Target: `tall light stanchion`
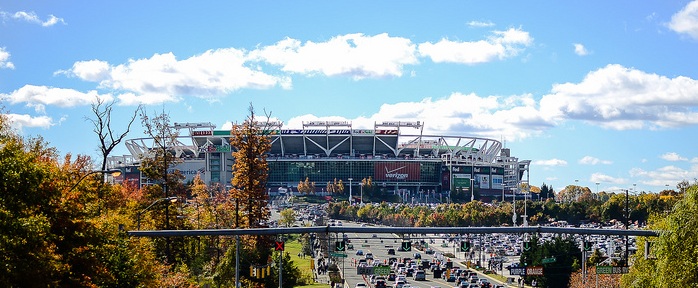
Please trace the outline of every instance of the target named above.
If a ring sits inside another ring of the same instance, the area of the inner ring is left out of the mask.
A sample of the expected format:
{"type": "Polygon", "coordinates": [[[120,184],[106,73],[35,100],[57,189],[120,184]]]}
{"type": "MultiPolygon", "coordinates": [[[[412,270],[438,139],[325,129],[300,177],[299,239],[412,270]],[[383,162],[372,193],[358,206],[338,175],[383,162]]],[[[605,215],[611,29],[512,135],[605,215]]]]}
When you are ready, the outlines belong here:
{"type": "MultiPolygon", "coordinates": [[[[280,250],[279,253],[279,288],[283,288],[282,283],[282,276],[283,268],[282,262],[283,256],[283,250],[280,250]]],[[[284,241],[283,236],[281,241],[284,241]]]]}
{"type": "Polygon", "coordinates": [[[348,178],[349,182],[349,205],[352,205],[352,182],[353,178],[350,177],[348,178]]]}
{"type": "Polygon", "coordinates": [[[360,200],[360,204],[363,205],[363,188],[364,184],[362,181],[360,184],[360,194],[361,192],[360,196],[361,196],[360,200]]]}
{"type": "Polygon", "coordinates": [[[471,178],[470,180],[469,178],[470,182],[471,198],[471,202],[475,201],[474,200],[474,191],[475,187],[474,186],[474,182],[475,180],[471,178]]]}
{"type": "MultiPolygon", "coordinates": [[[[235,273],[235,287],[238,288],[240,287],[239,274],[239,255],[240,246],[239,235],[236,235],[235,239],[236,241],[236,246],[235,273]]],[[[235,208],[236,212],[235,219],[235,228],[238,229],[239,221],[239,208],[238,204],[239,204],[238,198],[235,198],[235,208]]]]}
{"type": "Polygon", "coordinates": [[[515,189],[511,189],[511,201],[514,205],[514,215],[511,216],[511,221],[512,221],[514,226],[512,227],[516,227],[516,191],[519,190],[519,184],[518,186],[517,184],[515,189]]]}
{"type": "Polygon", "coordinates": [[[597,182],[595,183],[597,187],[596,192],[596,199],[599,199],[599,186],[600,182],[597,182]]]}
{"type": "MultiPolygon", "coordinates": [[[[626,219],[625,223],[626,229],[627,231],[629,229],[630,221],[629,200],[629,189],[625,189],[626,195],[625,203],[626,209],[626,219]]],[[[629,262],[628,259],[629,255],[628,251],[629,247],[629,238],[627,234],[626,237],[625,254],[625,266],[627,266],[629,262]]]]}

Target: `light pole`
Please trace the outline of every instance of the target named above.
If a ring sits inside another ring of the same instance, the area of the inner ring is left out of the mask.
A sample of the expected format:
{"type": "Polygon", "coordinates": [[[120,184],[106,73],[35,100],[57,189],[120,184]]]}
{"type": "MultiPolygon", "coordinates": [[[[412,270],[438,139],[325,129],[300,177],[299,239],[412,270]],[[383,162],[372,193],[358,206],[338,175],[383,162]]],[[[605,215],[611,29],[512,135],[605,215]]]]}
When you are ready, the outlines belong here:
{"type": "Polygon", "coordinates": [[[363,205],[363,188],[364,184],[362,181],[360,184],[360,194],[361,192],[360,197],[361,195],[360,200],[360,204],[363,205]]]}
{"type": "Polygon", "coordinates": [[[349,205],[352,205],[352,182],[353,178],[349,177],[348,179],[350,183],[349,186],[349,205]]]}
{"type": "Polygon", "coordinates": [[[140,225],[141,215],[146,212],[152,207],[156,204],[164,201],[168,201],[171,203],[173,203],[177,201],[179,199],[176,197],[168,197],[166,198],[160,198],[151,203],[151,204],[144,209],[138,212],[137,215],[137,230],[140,230],[140,225]]]}
{"type": "Polygon", "coordinates": [[[597,187],[596,192],[596,196],[598,200],[599,198],[599,186],[600,182],[597,182],[595,183],[597,187]]]}
{"type": "Polygon", "coordinates": [[[475,201],[474,200],[474,182],[475,180],[471,178],[470,180],[469,178],[470,182],[471,198],[471,202],[475,201]]]}

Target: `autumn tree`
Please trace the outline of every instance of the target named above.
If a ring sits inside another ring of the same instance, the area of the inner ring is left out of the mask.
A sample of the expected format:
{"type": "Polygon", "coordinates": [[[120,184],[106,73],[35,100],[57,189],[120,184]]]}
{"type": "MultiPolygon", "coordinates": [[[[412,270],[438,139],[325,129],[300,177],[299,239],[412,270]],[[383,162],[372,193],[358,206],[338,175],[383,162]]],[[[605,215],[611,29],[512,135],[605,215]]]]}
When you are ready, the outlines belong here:
{"type": "Polygon", "coordinates": [[[570,280],[567,287],[572,288],[584,288],[588,287],[611,288],[620,288],[621,286],[620,280],[622,275],[618,274],[596,274],[596,267],[591,264],[587,270],[586,276],[585,278],[581,270],[575,272],[571,274],[570,280]]]}
{"type": "MultiPolygon", "coordinates": [[[[231,131],[230,145],[235,149],[232,153],[234,159],[233,168],[232,187],[229,192],[229,201],[233,203],[236,215],[235,228],[258,228],[269,219],[271,212],[267,205],[269,198],[266,188],[269,167],[266,158],[271,147],[269,132],[271,128],[268,122],[261,122],[257,120],[253,106],[249,104],[249,114],[243,124],[234,124],[231,131]]],[[[224,261],[220,267],[219,280],[230,279],[225,273],[232,270],[234,263],[235,253],[239,253],[241,258],[249,265],[256,265],[265,264],[271,255],[272,239],[268,236],[253,235],[242,238],[244,244],[240,251],[228,250],[224,261]]],[[[248,281],[258,282],[247,277],[248,281]]],[[[267,120],[270,115],[266,115],[267,120]]]]}
{"type": "Polygon", "coordinates": [[[624,287],[667,287],[667,283],[677,287],[698,287],[698,266],[696,262],[698,258],[698,211],[698,184],[695,183],[684,187],[683,197],[676,203],[671,211],[656,214],[652,217],[648,229],[659,231],[659,237],[639,237],[637,242],[638,250],[631,260],[633,264],[630,269],[630,273],[623,276],[622,283],[624,287]],[[644,248],[647,241],[652,241],[649,257],[645,257],[644,248]]]}
{"type": "Polygon", "coordinates": [[[0,266],[0,287],[124,287],[157,286],[156,263],[153,256],[145,246],[138,245],[138,241],[130,242],[118,229],[118,224],[127,219],[119,215],[95,216],[97,188],[102,181],[96,174],[91,174],[92,164],[88,156],[79,156],[73,159],[70,153],[61,159],[55,149],[39,138],[27,140],[15,134],[8,126],[7,118],[0,113],[0,201],[0,253],[3,259],[0,266]]]}
{"type": "Polygon", "coordinates": [[[308,177],[306,177],[305,181],[300,181],[297,187],[298,191],[301,193],[309,194],[315,192],[315,182],[310,182],[308,177]]]}
{"type": "Polygon", "coordinates": [[[331,193],[339,194],[343,194],[344,192],[344,185],[342,180],[341,179],[339,180],[335,178],[333,182],[329,181],[328,182],[326,186],[326,190],[331,193]]]}

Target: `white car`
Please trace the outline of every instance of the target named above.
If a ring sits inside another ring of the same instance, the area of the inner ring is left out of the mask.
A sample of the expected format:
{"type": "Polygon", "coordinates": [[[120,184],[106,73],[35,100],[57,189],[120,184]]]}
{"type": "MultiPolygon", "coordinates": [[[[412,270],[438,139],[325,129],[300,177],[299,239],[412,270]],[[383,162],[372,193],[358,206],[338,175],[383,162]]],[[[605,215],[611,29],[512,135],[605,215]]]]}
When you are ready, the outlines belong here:
{"type": "Polygon", "coordinates": [[[367,288],[368,286],[364,283],[357,283],[355,286],[355,288],[367,288]]]}

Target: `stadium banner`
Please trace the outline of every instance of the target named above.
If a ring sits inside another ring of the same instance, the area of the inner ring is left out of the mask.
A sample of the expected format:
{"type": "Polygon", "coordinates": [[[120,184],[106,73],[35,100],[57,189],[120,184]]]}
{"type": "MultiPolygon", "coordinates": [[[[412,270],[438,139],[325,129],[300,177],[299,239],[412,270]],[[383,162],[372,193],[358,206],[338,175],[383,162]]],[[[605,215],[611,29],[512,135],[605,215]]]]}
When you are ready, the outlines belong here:
{"type": "Polygon", "coordinates": [[[482,189],[490,189],[490,175],[487,175],[477,174],[475,178],[479,183],[479,188],[482,189]]]}
{"type": "Polygon", "coordinates": [[[463,188],[469,188],[471,183],[470,176],[469,174],[453,174],[453,187],[454,189],[463,188]]]}
{"type": "Polygon", "coordinates": [[[420,178],[420,167],[419,163],[409,162],[376,162],[374,166],[374,179],[382,181],[418,181],[420,178]]]}
{"type": "Polygon", "coordinates": [[[168,173],[172,173],[178,170],[186,178],[182,181],[185,183],[193,181],[194,177],[199,173],[201,173],[203,179],[203,174],[205,170],[205,160],[190,160],[186,162],[180,163],[168,169],[168,173]]]}
{"type": "MultiPolygon", "coordinates": [[[[453,173],[463,173],[472,174],[472,167],[470,166],[464,166],[460,165],[462,166],[452,166],[451,169],[453,173]]],[[[445,166],[447,170],[449,166],[444,165],[444,168],[445,166]]]]}
{"type": "Polygon", "coordinates": [[[492,184],[492,189],[503,189],[503,175],[493,175],[491,176],[492,184]]]}

